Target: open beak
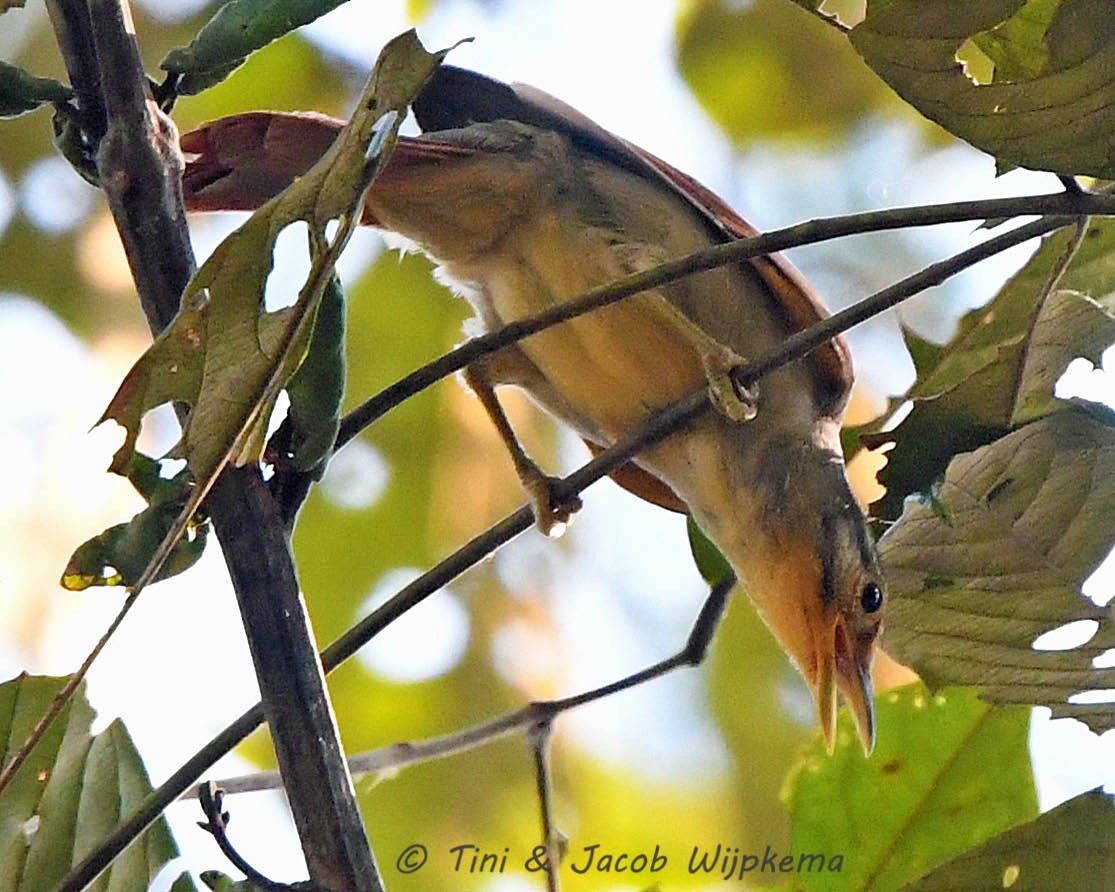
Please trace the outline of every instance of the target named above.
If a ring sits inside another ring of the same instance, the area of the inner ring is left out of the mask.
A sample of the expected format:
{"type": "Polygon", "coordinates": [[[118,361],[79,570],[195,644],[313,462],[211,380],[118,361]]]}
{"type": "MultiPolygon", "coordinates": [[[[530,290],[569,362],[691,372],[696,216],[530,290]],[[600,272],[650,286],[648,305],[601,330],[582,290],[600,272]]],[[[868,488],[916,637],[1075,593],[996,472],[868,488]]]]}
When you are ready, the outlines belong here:
{"type": "Polygon", "coordinates": [[[834,625],[822,624],[820,629],[814,631],[814,677],[807,679],[817,705],[819,720],[829,753],[833,752],[835,727],[839,693],[848,705],[854,719],[860,740],[866,755],[872,751],[875,740],[874,692],[871,671],[873,652],[870,646],[860,648],[848,633],[843,620],[838,617],[834,625]]]}

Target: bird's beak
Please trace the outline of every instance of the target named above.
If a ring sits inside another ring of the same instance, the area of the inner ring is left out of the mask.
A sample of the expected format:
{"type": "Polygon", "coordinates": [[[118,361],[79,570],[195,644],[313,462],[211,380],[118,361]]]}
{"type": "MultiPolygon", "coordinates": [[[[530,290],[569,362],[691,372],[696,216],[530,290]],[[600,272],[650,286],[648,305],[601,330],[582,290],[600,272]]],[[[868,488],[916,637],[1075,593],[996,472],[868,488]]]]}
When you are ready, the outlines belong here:
{"type": "Polygon", "coordinates": [[[838,691],[848,705],[854,719],[860,740],[866,755],[872,751],[875,740],[874,692],[871,671],[873,652],[870,646],[860,648],[849,634],[843,618],[837,617],[835,621],[812,623],[813,641],[812,679],[806,672],[806,679],[812,690],[818,711],[819,720],[829,753],[833,752],[836,717],[838,705],[838,691]]]}

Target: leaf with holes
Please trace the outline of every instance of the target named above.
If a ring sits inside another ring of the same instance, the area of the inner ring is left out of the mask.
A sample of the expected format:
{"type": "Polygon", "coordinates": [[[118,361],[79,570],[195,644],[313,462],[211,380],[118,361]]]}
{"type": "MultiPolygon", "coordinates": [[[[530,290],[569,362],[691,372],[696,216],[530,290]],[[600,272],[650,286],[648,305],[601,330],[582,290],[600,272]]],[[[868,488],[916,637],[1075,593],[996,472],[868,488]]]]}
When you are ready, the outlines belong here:
{"type": "Polygon", "coordinates": [[[1065,230],[1048,237],[1024,268],[1011,279],[987,306],[971,311],[960,322],[957,333],[947,347],[931,349],[915,336],[908,336],[908,345],[916,360],[917,381],[906,396],[914,403],[911,413],[891,432],[863,437],[873,447],[895,442],[879,478],[888,493],[871,508],[876,515],[893,520],[900,514],[904,497],[911,492],[928,493],[954,454],[986,445],[1014,428],[1067,405],[1053,397],[1054,384],[1075,357],[1099,362],[1103,350],[1115,342],[1115,318],[1107,307],[1115,287],[1115,221],[1093,221],[1061,282],[1066,289],[1042,297],[1049,276],[1068,248],[1071,231],[1065,230]]]}
{"type": "Polygon", "coordinates": [[[812,869],[798,878],[805,888],[822,888],[828,892],[893,889],[1000,832],[1036,816],[1038,808],[1027,746],[1029,710],[992,708],[969,691],[958,689],[930,696],[920,683],[882,694],[877,700],[878,744],[871,758],[864,759],[850,716],[844,710],[838,723],[836,749],[830,759],[818,734],[814,746],[787,781],[784,799],[793,819],[792,853],[803,855],[825,853],[827,867],[836,854],[844,859],[839,872],[812,869]],[[805,886],[806,879],[822,879],[824,884],[805,886]]]}
{"type": "Polygon", "coordinates": [[[1097,669],[1092,661],[1115,645],[1115,624],[1109,611],[1097,607],[1082,594],[1082,585],[1110,551],[1115,534],[1115,430],[1077,407],[1052,414],[973,452],[960,455],[951,462],[936,497],[941,509],[909,501],[903,516],[879,543],[892,600],[884,645],[898,659],[916,669],[930,686],[974,685],[990,703],[1047,705],[1055,715],[1077,717],[1098,732],[1115,726],[1115,704],[1070,702],[1070,698],[1089,691],[1115,688],[1115,668],[1097,669]],[[1084,645],[1064,651],[1036,651],[1031,645],[1041,634],[1079,619],[1096,622],[1096,635],[1084,645]]]}
{"type": "Polygon", "coordinates": [[[1103,881],[1098,878],[1115,876],[1115,810],[1110,797],[1096,789],[1066,802],[1028,823],[1008,831],[959,857],[905,888],[903,892],[951,892],[958,889],[1031,889],[1087,890],[1099,888],[1103,881]]]}
{"type": "Polygon", "coordinates": [[[925,116],[998,159],[1000,170],[1016,166],[1065,174],[1115,178],[1115,12],[1109,0],[1058,0],[1028,3],[1024,0],[892,0],[869,4],[867,18],[850,32],[851,43],[878,75],[925,116]],[[996,65],[993,83],[977,84],[969,79],[956,55],[970,39],[996,65]]]}
{"type": "MultiPolygon", "coordinates": [[[[96,736],[89,732],[95,714],[85,696],[83,683],[0,796],[0,873],[6,889],[53,889],[72,866],[93,850],[123,816],[132,812],[151,789],[144,767],[124,726],[117,719],[96,736]]],[[[0,738],[4,752],[10,753],[23,742],[67,679],[23,675],[0,686],[0,738]]],[[[163,866],[179,854],[164,818],[160,818],[139,836],[102,876],[98,888],[146,889],[163,866]]],[[[176,884],[175,889],[197,889],[185,875],[176,884]]]]}
{"type": "Polygon", "coordinates": [[[198,484],[209,481],[227,459],[242,465],[260,459],[268,420],[278,394],[304,358],[317,307],[332,278],[332,269],[343,243],[324,244],[324,227],[335,218],[353,219],[373,175],[392,144],[411,98],[448,51],[427,54],[412,30],[391,41],[383,51],[356,112],[320,161],[307,173],[266,204],[216,249],[185,289],[179,314],[128,374],[101,420],[114,419],[126,428],[126,441],[113,459],[113,470],[126,473],[145,412],[172,399],[192,407],[174,455],[185,458],[198,484]],[[308,221],[315,242],[310,275],[294,306],[274,313],[263,310],[262,300],[276,238],[286,226],[300,220],[308,221]]]}

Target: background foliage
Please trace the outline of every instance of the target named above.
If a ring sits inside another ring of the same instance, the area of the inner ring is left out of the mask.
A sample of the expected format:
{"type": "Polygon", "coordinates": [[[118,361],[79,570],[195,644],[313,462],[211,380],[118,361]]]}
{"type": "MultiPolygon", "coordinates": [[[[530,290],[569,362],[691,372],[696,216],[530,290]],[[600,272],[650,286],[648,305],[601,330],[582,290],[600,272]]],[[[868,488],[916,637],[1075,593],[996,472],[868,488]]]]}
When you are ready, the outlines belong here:
{"type": "MultiPolygon", "coordinates": [[[[865,763],[844,726],[836,756],[828,760],[816,739],[806,690],[744,599],[736,597],[705,669],[625,695],[560,720],[554,751],[558,817],[575,860],[586,844],[611,852],[666,851],[672,865],[661,877],[564,873],[567,888],[713,887],[736,884],[683,867],[693,847],[842,855],[839,875],[793,877],[802,888],[895,889],[1038,813],[1022,708],[990,708],[966,690],[929,694],[917,686],[890,694],[880,705],[879,750],[865,763]]],[[[413,632],[381,647],[446,653],[454,604],[467,616],[463,650],[432,678],[407,678],[404,661],[351,662],[329,678],[345,743],[351,752],[450,732],[536,700],[605,682],[680,647],[703,590],[686,559],[684,526],[601,486],[565,540],[548,543],[532,532],[462,579],[407,619],[413,632]],[[680,568],[648,571],[624,539],[673,555],[680,568]]],[[[905,176],[894,154],[929,177],[936,159],[961,151],[952,137],[901,100],[867,67],[883,73],[912,4],[887,3],[890,25],[849,40],[789,0],[688,0],[674,9],[674,44],[657,64],[673,66],[719,132],[708,159],[668,158],[711,181],[764,226],[890,202],[888,187],[905,176]]],[[[299,572],[320,642],[331,641],[365,611],[372,593],[396,588],[401,574],[427,567],[521,502],[518,485],[475,403],[448,381],[410,400],[374,426],[310,497],[294,536],[299,572]]],[[[46,111],[3,121],[0,167],[15,209],[0,232],[0,320],[25,318],[30,301],[64,324],[73,345],[119,373],[141,351],[147,335],[101,199],[56,159],[46,111]]],[[[360,782],[361,804],[391,889],[499,888],[491,876],[454,872],[449,847],[468,841],[520,865],[539,839],[534,783],[526,743],[513,737],[459,756],[360,782]],[[414,841],[430,846],[430,864],[412,876],[395,870],[395,856],[414,841]]],[[[98,459],[75,460],[75,432],[96,419],[114,386],[109,372],[99,393],[64,411],[83,413],[51,451],[19,445],[29,416],[8,414],[5,465],[26,477],[27,503],[14,482],[4,539],[5,593],[7,665],[66,672],[87,636],[74,635],[51,657],[60,612],[93,616],[110,594],[61,598],[48,592],[77,541],[121,517],[129,494],[93,478],[116,444],[97,438],[98,459]],[[79,525],[52,521],[93,503],[79,525]]],[[[922,398],[904,425],[941,464],[959,447],[925,435],[944,428],[971,448],[1006,434],[1018,421],[1012,407],[989,406],[971,357],[982,350],[997,362],[1017,344],[1012,302],[1025,273],[998,296],[1001,324],[989,330],[972,314],[943,353],[924,339],[948,340],[962,308],[988,303],[1001,285],[970,279],[908,312],[922,398]]],[[[466,307],[433,281],[425,260],[376,252],[369,241],[347,274],[349,407],[459,341],[466,307]]],[[[368,11],[367,56],[358,62],[294,32],[257,53],[221,85],[179,101],[174,118],[182,130],[218,116],[257,108],[312,109],[343,115],[377,49],[394,32],[368,11]]],[[[795,256],[839,306],[935,257],[933,237],[913,233],[813,250],[795,256]]],[[[185,696],[190,671],[163,670],[160,642],[176,636],[176,616],[193,610],[189,573],[152,611],[148,650],[130,650],[121,660],[155,677],[160,699],[198,696],[208,714],[162,731],[178,739],[153,774],[170,769],[248,700],[224,704],[215,690],[185,696]]],[[[1045,63],[1028,65],[1002,33],[973,43],[1013,86],[1051,78],[1081,55],[1102,57],[1111,40],[1073,49],[1066,17],[1092,8],[1067,2],[971,3],[992,18],[1025,7],[1061,39],[1045,63]]],[[[868,386],[857,401],[867,407],[896,392],[894,369],[908,369],[893,320],[869,326],[854,340],[868,386]]],[[[39,74],[65,79],[42,10],[8,12],[0,55],[39,74]]],[[[136,29],[151,73],[171,49],[188,44],[213,7],[168,15],[154,3],[136,10],[136,29]]],[[[517,5],[433,0],[407,10],[420,29],[450,29],[463,6],[474,10],[480,55],[450,60],[484,69],[485,54],[500,52],[486,31],[517,5]]],[[[551,466],[578,463],[578,449],[521,401],[511,401],[514,420],[535,453],[551,466]]],[[[1109,226],[1087,244],[1064,285],[1101,301],[1111,293],[1109,226]]],[[[18,380],[58,379],[67,366],[44,357],[24,357],[18,380]]],[[[655,118],[640,71],[622,68],[623,40],[612,45],[630,93],[655,118]]],[[[232,688],[246,692],[243,654],[219,653],[232,688]]],[[[1065,821],[1107,820],[1102,803],[1082,798],[1065,821]]],[[[240,749],[256,765],[270,765],[270,744],[258,734],[240,749]]],[[[1004,855],[978,850],[964,856],[981,864],[999,882],[1004,855]]],[[[1071,602],[1098,557],[1088,553],[1062,595],[1071,602]]],[[[1096,361],[1106,342],[1077,340],[1077,354],[1096,361]]],[[[934,200],[949,184],[942,178],[914,185],[934,200]]],[[[270,840],[253,857],[265,873],[276,854],[270,840]]],[[[926,484],[898,465],[889,468],[910,490],[926,484]]],[[[212,243],[218,222],[198,222],[198,243],[212,243]]],[[[950,4],[933,3],[912,19],[922,25],[950,4]]],[[[946,50],[912,35],[931,62],[946,50]]],[[[892,498],[882,513],[893,519],[903,507],[892,498]]],[[[979,188],[993,189],[987,160],[979,188]]],[[[925,113],[961,133],[952,117],[925,113]]],[[[914,88],[902,95],[926,111],[914,88]]],[[[933,681],[977,682],[940,673],[933,681]]],[[[214,661],[202,646],[189,658],[214,661]]],[[[854,3],[830,4],[854,16],[854,3]]],[[[904,677],[889,667],[881,682],[904,677]]]]}

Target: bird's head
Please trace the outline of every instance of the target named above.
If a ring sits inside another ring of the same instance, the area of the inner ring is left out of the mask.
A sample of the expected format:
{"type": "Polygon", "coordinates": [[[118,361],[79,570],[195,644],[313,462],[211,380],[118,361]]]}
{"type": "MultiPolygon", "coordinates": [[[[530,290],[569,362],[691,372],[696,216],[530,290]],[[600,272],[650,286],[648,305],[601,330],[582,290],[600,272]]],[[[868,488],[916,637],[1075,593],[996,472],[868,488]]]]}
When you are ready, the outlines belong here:
{"type": "Polygon", "coordinates": [[[736,569],[750,598],[786,653],[799,668],[813,694],[826,743],[832,751],[839,693],[850,708],[865,752],[871,752],[875,737],[874,691],[871,672],[876,644],[887,611],[877,555],[863,513],[850,490],[841,456],[826,444],[783,442],[765,451],[755,478],[760,484],[750,523],[722,523],[723,517],[698,519],[736,569]]]}

